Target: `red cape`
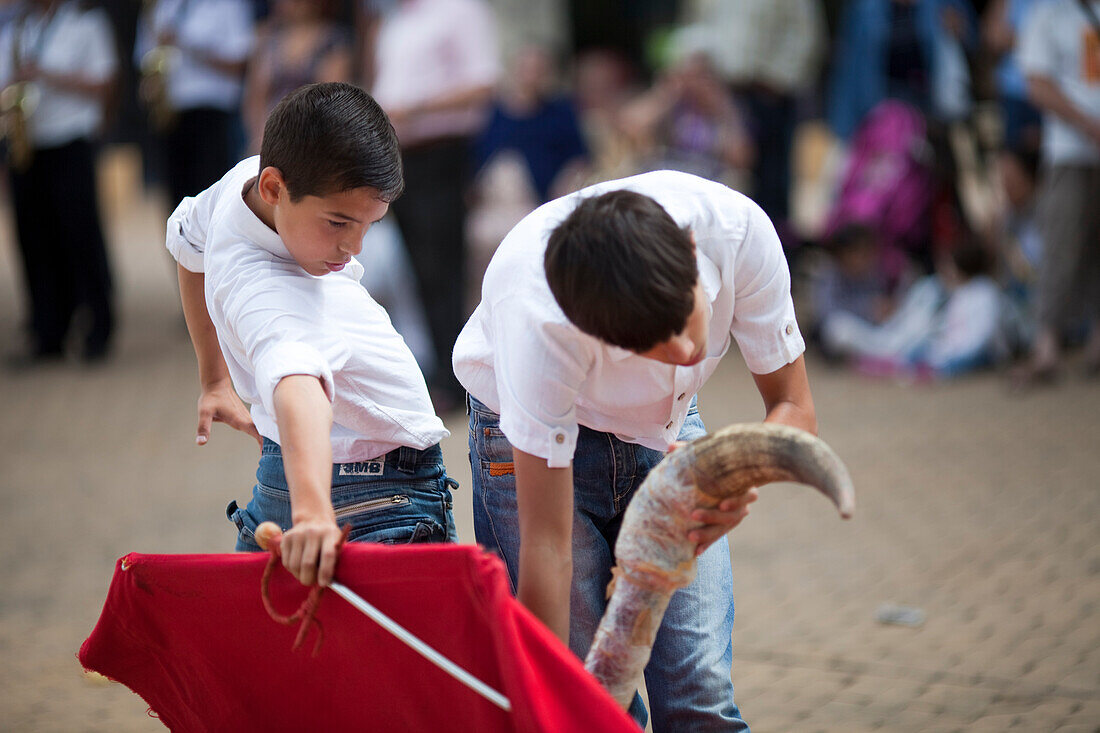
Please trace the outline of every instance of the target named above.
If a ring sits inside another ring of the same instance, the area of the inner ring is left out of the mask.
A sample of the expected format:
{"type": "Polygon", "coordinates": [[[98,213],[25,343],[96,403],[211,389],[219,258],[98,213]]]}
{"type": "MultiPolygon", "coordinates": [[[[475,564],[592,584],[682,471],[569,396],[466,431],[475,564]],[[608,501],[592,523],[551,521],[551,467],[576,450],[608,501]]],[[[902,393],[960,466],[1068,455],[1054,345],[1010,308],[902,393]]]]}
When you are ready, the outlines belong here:
{"type": "MultiPolygon", "coordinates": [[[[473,546],[431,545],[396,547],[351,543],[342,549],[336,578],[445,656],[509,698],[513,710],[507,713],[443,672],[328,589],[316,613],[325,633],[317,656],[312,656],[316,631],[311,629],[299,651],[290,650],[298,629],[275,623],[263,608],[259,587],[267,554],[183,555],[128,555],[119,561],[100,620],[78,654],[84,667],[123,683],[139,694],[170,729],[187,731],[298,730],[592,732],[638,732],[638,728],[563,644],[512,597],[502,562],[473,546]]],[[[308,591],[279,566],[270,584],[273,606],[288,614],[297,608],[308,591]]]]}

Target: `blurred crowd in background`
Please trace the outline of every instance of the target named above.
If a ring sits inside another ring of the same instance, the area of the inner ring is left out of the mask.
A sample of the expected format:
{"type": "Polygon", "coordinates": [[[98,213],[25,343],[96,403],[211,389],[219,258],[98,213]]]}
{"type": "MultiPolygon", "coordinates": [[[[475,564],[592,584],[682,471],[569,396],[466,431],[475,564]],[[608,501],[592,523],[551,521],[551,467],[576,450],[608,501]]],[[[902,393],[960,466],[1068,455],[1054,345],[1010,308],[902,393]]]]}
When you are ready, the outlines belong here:
{"type": "Polygon", "coordinates": [[[1061,374],[1063,348],[1081,348],[1086,373],[1100,372],[1100,3],[1074,0],[404,0],[0,0],[0,87],[6,194],[12,201],[25,296],[26,344],[11,362],[26,365],[64,357],[98,361],[109,354],[116,322],[110,251],[97,205],[95,165],[107,145],[140,148],[145,186],[163,194],[165,217],[180,200],[211,185],[238,160],[259,151],[265,116],[286,92],[312,81],[349,81],[370,90],[390,116],[403,148],[407,191],[364,242],[365,286],[388,310],[426,373],[438,408],[450,408],[462,398],[448,361],[456,335],[480,296],[481,275],[498,242],[519,219],[543,202],[597,181],[668,167],[718,180],[752,197],[773,220],[787,253],[802,330],[827,358],[867,373],[925,381],[1016,363],[1006,378],[1019,389],[1051,381],[1061,374]]]}

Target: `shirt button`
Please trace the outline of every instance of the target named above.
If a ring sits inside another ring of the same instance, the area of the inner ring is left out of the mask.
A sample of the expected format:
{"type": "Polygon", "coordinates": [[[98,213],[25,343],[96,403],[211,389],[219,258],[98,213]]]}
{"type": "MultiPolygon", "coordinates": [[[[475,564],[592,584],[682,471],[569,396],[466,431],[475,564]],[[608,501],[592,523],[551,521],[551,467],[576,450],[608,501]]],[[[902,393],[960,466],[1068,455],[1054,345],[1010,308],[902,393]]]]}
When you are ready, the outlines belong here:
{"type": "Polygon", "coordinates": [[[559,444],[563,443],[565,439],[564,435],[560,433],[559,433],[554,436],[554,438],[555,442],[559,444]]]}
{"type": "Polygon", "coordinates": [[[685,398],[686,394],[687,393],[682,393],[677,397],[677,401],[681,401],[685,398]]]}
{"type": "Polygon", "coordinates": [[[794,328],[793,324],[788,323],[785,328],[785,332],[788,336],[793,334],[794,328]]]}
{"type": "Polygon", "coordinates": [[[673,425],[673,421],[671,421],[666,425],[666,429],[671,429],[673,425]]]}

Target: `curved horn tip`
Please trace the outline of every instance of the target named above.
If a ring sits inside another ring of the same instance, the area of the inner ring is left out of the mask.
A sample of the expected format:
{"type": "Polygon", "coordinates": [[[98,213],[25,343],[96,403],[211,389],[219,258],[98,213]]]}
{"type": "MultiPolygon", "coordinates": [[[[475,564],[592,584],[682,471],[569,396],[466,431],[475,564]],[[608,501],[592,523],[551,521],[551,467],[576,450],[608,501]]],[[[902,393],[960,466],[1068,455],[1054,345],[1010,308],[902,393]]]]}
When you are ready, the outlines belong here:
{"type": "Polygon", "coordinates": [[[838,510],[841,518],[845,520],[851,519],[854,515],[855,505],[854,497],[850,495],[844,495],[841,499],[838,505],[838,510]]]}

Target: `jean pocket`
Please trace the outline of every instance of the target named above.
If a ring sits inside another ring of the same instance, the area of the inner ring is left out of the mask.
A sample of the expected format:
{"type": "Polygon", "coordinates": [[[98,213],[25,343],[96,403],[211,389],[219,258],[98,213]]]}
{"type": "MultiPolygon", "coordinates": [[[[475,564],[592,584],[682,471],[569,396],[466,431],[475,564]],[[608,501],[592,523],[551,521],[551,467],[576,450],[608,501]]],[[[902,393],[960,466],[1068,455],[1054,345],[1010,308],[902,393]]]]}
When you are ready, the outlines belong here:
{"type": "Polygon", "coordinates": [[[227,518],[237,527],[238,535],[235,550],[239,552],[257,552],[262,550],[255,538],[255,531],[258,526],[258,522],[247,509],[239,508],[236,501],[231,501],[226,509],[227,518]]]}
{"type": "Polygon", "coordinates": [[[447,542],[447,529],[435,521],[424,519],[418,521],[379,527],[362,527],[357,530],[353,529],[349,536],[349,541],[377,543],[381,544],[396,545],[431,542],[447,542]]]}
{"type": "Polygon", "coordinates": [[[483,469],[493,475],[503,475],[514,472],[513,467],[514,456],[512,446],[499,427],[480,425],[473,429],[472,446],[483,469]]]}

